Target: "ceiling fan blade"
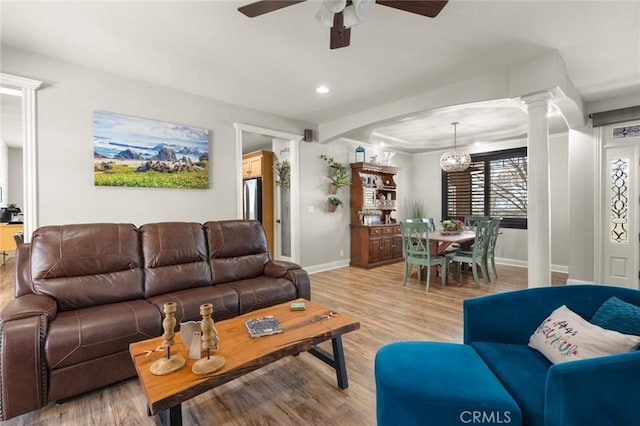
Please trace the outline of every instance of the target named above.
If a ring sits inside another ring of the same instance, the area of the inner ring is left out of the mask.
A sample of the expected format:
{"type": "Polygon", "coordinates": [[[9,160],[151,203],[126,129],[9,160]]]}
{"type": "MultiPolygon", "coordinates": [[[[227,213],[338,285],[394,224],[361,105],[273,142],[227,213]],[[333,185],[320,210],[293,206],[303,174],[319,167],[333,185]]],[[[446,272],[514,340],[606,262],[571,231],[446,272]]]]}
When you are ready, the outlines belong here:
{"type": "Polygon", "coordinates": [[[432,18],[436,17],[448,2],[448,0],[411,0],[407,1],[397,0],[376,0],[376,3],[382,5],[413,13],[432,18]]]}
{"type": "Polygon", "coordinates": [[[330,30],[330,49],[335,49],[349,46],[350,42],[350,35],[351,29],[344,27],[344,20],[343,13],[339,12],[334,14],[333,26],[330,30]]]}
{"type": "Polygon", "coordinates": [[[238,8],[238,11],[251,18],[267,13],[281,9],[304,1],[306,0],[262,0],[238,8]]]}

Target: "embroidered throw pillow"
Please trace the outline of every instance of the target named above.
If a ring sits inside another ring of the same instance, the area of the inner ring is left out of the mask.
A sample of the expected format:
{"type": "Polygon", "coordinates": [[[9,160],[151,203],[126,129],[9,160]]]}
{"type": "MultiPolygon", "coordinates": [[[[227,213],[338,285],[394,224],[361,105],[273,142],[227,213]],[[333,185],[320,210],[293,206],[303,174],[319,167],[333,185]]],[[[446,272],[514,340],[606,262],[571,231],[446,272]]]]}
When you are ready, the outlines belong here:
{"type": "Polygon", "coordinates": [[[553,363],[557,363],[627,352],[632,350],[640,345],[640,336],[627,335],[615,331],[607,330],[590,323],[563,305],[552,312],[540,325],[534,332],[529,341],[529,346],[537,350],[553,363]]]}
{"type": "Polygon", "coordinates": [[[640,336],[640,307],[626,302],[614,296],[603,303],[591,319],[591,323],[601,327],[605,329],[617,331],[621,333],[640,336]]]}

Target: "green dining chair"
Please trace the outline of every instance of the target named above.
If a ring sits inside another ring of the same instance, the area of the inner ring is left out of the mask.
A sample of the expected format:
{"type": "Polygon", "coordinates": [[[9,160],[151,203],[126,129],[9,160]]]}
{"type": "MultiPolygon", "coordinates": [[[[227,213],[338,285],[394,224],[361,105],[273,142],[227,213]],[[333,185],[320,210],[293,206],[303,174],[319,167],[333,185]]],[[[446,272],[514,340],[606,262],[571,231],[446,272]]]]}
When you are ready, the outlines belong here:
{"type": "Polygon", "coordinates": [[[411,272],[413,265],[418,265],[418,280],[421,281],[421,268],[425,266],[427,271],[426,284],[426,291],[429,291],[430,281],[431,266],[437,265],[441,266],[441,282],[444,287],[446,283],[448,261],[446,257],[440,256],[432,256],[430,251],[429,230],[429,223],[423,222],[411,222],[403,221],[400,223],[405,263],[404,269],[403,286],[406,286],[407,280],[411,272]]]}
{"type": "Polygon", "coordinates": [[[485,216],[476,216],[473,215],[469,216],[464,216],[463,220],[465,228],[466,227],[468,227],[474,229],[477,227],[477,223],[481,221],[489,221],[491,217],[485,216]]]}
{"type": "Polygon", "coordinates": [[[501,217],[495,217],[490,220],[489,224],[488,235],[484,260],[483,267],[484,268],[483,272],[486,272],[487,277],[491,282],[490,276],[488,270],[488,261],[491,260],[492,267],[496,280],[498,276],[495,264],[495,248],[497,240],[500,230],[501,217]]]}
{"type": "Polygon", "coordinates": [[[431,217],[427,218],[422,218],[422,222],[428,223],[429,225],[429,230],[430,232],[434,232],[436,229],[435,220],[431,217]]]}
{"type": "Polygon", "coordinates": [[[471,251],[462,250],[446,255],[449,261],[457,262],[457,270],[458,280],[460,277],[461,263],[467,263],[471,264],[472,271],[476,287],[480,287],[477,270],[479,265],[482,269],[482,274],[484,279],[487,283],[489,282],[487,269],[485,265],[486,261],[485,255],[487,247],[487,243],[489,236],[489,221],[478,221],[475,232],[475,238],[473,242],[473,246],[471,251]]]}

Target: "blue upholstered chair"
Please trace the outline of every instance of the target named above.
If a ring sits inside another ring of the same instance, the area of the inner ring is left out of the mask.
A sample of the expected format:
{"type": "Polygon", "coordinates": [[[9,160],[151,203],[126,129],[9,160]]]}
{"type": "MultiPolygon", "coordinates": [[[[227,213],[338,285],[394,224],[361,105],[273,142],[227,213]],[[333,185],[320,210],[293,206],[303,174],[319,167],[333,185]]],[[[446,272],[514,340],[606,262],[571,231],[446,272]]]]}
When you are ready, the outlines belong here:
{"type": "MultiPolygon", "coordinates": [[[[602,304],[613,296],[635,306],[640,306],[640,290],[600,285],[564,285],[507,292],[464,300],[464,344],[425,342],[397,342],[382,347],[376,355],[376,385],[378,426],[395,425],[459,425],[468,419],[464,417],[469,410],[478,411],[487,418],[493,416],[494,422],[485,424],[519,424],[531,426],[639,425],[640,417],[636,409],[640,392],[640,350],[631,352],[553,364],[538,351],[528,346],[529,338],[544,319],[562,304],[589,321],[602,304]],[[470,378],[471,385],[460,387],[455,380],[464,380],[462,376],[470,378]],[[498,379],[496,385],[491,376],[498,379]],[[513,409],[513,401],[519,409],[513,409]],[[497,422],[500,413],[503,417],[497,422]]],[[[639,320],[636,310],[634,327],[639,320]]]]}

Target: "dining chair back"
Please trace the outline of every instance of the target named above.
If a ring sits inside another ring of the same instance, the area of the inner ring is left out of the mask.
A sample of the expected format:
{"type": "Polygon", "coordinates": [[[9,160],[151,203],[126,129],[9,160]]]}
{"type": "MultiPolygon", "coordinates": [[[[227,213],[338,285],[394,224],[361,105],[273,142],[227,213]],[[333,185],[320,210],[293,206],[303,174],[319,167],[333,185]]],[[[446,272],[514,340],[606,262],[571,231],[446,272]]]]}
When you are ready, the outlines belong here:
{"type": "Polygon", "coordinates": [[[479,221],[489,221],[491,217],[485,216],[476,216],[472,215],[470,216],[465,216],[463,221],[466,228],[471,228],[475,230],[479,221]]]}
{"type": "Polygon", "coordinates": [[[485,256],[487,248],[487,244],[489,237],[489,229],[490,221],[478,221],[476,224],[475,237],[471,251],[467,251],[463,250],[447,255],[448,259],[451,261],[457,262],[457,273],[460,278],[460,267],[461,263],[467,263],[471,264],[474,281],[477,287],[479,287],[479,282],[477,270],[479,265],[482,269],[482,274],[484,279],[488,284],[489,280],[485,264],[486,260],[485,256]]]}
{"type": "Polygon", "coordinates": [[[490,277],[488,270],[488,261],[490,258],[491,262],[493,271],[497,280],[498,276],[495,264],[495,248],[497,240],[500,230],[500,224],[503,217],[493,217],[489,223],[488,236],[486,244],[486,249],[483,266],[486,273],[487,277],[491,282],[490,277]]]}
{"type": "Polygon", "coordinates": [[[427,218],[422,218],[422,222],[430,224],[429,225],[429,230],[430,232],[434,232],[436,229],[436,227],[434,219],[431,217],[427,218]]]}
{"type": "Polygon", "coordinates": [[[426,291],[428,291],[430,283],[431,266],[437,265],[441,265],[441,282],[443,286],[446,284],[447,264],[448,262],[446,258],[441,256],[433,256],[430,251],[430,242],[429,237],[430,227],[428,222],[414,222],[402,221],[400,224],[403,247],[403,251],[405,262],[404,269],[403,286],[406,286],[407,280],[411,272],[413,265],[418,265],[418,280],[421,281],[421,271],[422,267],[426,267],[427,276],[426,279],[426,291]]]}

